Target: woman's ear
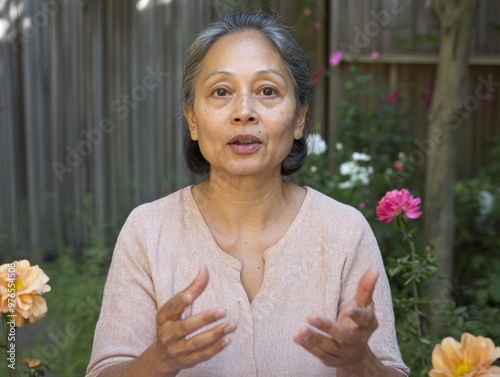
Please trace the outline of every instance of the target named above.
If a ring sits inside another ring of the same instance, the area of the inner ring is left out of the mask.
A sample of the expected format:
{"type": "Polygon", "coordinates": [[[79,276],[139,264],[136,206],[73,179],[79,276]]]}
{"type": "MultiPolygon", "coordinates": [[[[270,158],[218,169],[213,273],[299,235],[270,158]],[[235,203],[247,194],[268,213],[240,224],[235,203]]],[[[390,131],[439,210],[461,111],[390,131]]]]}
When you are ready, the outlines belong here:
{"type": "Polygon", "coordinates": [[[294,131],[295,139],[299,140],[302,137],[304,128],[305,126],[306,116],[308,108],[308,104],[306,102],[300,109],[297,114],[295,121],[295,127],[294,131]]]}
{"type": "Polygon", "coordinates": [[[191,136],[191,138],[194,142],[198,140],[198,136],[196,124],[196,118],[193,110],[188,108],[186,104],[184,104],[183,107],[183,113],[185,117],[188,124],[189,129],[191,136]]]}

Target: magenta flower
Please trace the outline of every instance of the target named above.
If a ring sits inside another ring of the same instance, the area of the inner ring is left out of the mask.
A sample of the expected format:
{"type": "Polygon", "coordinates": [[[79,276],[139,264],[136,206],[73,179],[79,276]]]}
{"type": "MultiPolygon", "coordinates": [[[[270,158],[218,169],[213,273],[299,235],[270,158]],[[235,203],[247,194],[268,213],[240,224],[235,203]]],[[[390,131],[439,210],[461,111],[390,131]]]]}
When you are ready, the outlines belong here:
{"type": "Polygon", "coordinates": [[[338,66],[341,62],[343,58],[343,51],[342,53],[341,49],[330,54],[330,56],[329,61],[332,66],[338,66]]]}
{"type": "Polygon", "coordinates": [[[396,91],[395,91],[391,93],[388,98],[388,102],[393,105],[396,105],[398,101],[399,95],[400,94],[396,91]]]}
{"type": "Polygon", "coordinates": [[[374,60],[378,60],[380,56],[379,52],[377,51],[372,51],[371,56],[372,59],[374,60]]]}
{"type": "Polygon", "coordinates": [[[392,223],[397,217],[401,216],[407,219],[416,219],[422,215],[422,211],[420,211],[421,198],[414,198],[407,189],[403,189],[399,190],[395,189],[386,193],[386,194],[379,202],[376,208],[377,219],[386,223],[392,223]]]}

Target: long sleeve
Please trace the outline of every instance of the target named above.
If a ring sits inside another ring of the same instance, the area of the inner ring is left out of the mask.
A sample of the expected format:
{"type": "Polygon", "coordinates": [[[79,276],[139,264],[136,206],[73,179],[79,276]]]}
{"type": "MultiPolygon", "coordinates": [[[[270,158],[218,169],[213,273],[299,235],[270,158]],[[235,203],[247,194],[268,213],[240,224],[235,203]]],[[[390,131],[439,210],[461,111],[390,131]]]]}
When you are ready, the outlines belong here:
{"type": "Polygon", "coordinates": [[[155,317],[158,309],[150,269],[145,250],[147,246],[144,240],[144,236],[134,210],[130,215],[121,231],[116,244],[104,291],[101,313],[96,328],[92,356],[87,372],[87,377],[95,377],[105,367],[137,357],[146,347],[154,342],[156,336],[155,317]]]}
{"type": "Polygon", "coordinates": [[[408,369],[395,360],[401,358],[395,330],[395,321],[391,296],[390,287],[379,248],[375,237],[369,225],[363,216],[360,213],[355,220],[355,237],[359,241],[355,244],[352,256],[348,256],[343,270],[342,285],[342,290],[340,302],[340,308],[352,301],[355,296],[360,278],[369,268],[373,267],[379,270],[379,278],[374,292],[373,299],[375,311],[379,326],[372,335],[369,341],[369,345],[372,350],[384,365],[395,367],[407,375],[410,373],[408,369]]]}

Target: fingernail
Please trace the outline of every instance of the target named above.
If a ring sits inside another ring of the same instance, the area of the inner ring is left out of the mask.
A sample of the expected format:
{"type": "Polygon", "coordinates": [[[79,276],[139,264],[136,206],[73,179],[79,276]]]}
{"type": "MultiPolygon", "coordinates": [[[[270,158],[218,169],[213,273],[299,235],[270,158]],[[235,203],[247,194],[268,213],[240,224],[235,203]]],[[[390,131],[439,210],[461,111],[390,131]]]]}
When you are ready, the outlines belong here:
{"type": "Polygon", "coordinates": [[[305,330],[303,333],[302,337],[304,338],[302,339],[308,340],[310,339],[312,335],[310,331],[309,330],[305,330]]]}
{"type": "Polygon", "coordinates": [[[309,323],[314,326],[319,326],[321,325],[321,321],[318,317],[314,317],[314,316],[309,318],[309,323]]]}
{"type": "Polygon", "coordinates": [[[228,324],[224,329],[224,333],[227,334],[231,333],[236,330],[236,326],[233,324],[228,324]]]}
{"type": "Polygon", "coordinates": [[[223,318],[227,315],[226,314],[225,310],[221,309],[219,310],[217,310],[214,314],[214,318],[218,320],[219,319],[223,318]]]}
{"type": "Polygon", "coordinates": [[[224,338],[223,338],[221,342],[223,347],[227,346],[230,343],[230,339],[226,337],[224,338]]]}

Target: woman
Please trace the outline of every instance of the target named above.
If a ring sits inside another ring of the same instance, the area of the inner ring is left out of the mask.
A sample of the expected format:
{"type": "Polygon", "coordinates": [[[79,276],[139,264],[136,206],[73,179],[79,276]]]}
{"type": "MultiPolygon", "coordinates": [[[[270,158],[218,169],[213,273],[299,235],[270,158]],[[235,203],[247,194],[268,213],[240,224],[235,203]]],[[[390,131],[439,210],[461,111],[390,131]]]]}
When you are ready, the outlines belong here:
{"type": "Polygon", "coordinates": [[[181,190],[157,201],[140,206],[131,213],[119,236],[106,284],[101,315],[96,330],[93,353],[87,376],[266,376],[404,376],[408,373],[397,347],[389,287],[380,254],[372,232],[360,213],[313,190],[288,183],[282,177],[298,170],[306,157],[307,117],[311,100],[309,92],[310,75],[305,57],[289,30],[274,17],[258,12],[241,12],[226,15],[199,35],[187,52],[184,68],[183,94],[185,118],[188,126],[186,153],[188,165],[195,173],[209,176],[204,182],[181,190]]]}

